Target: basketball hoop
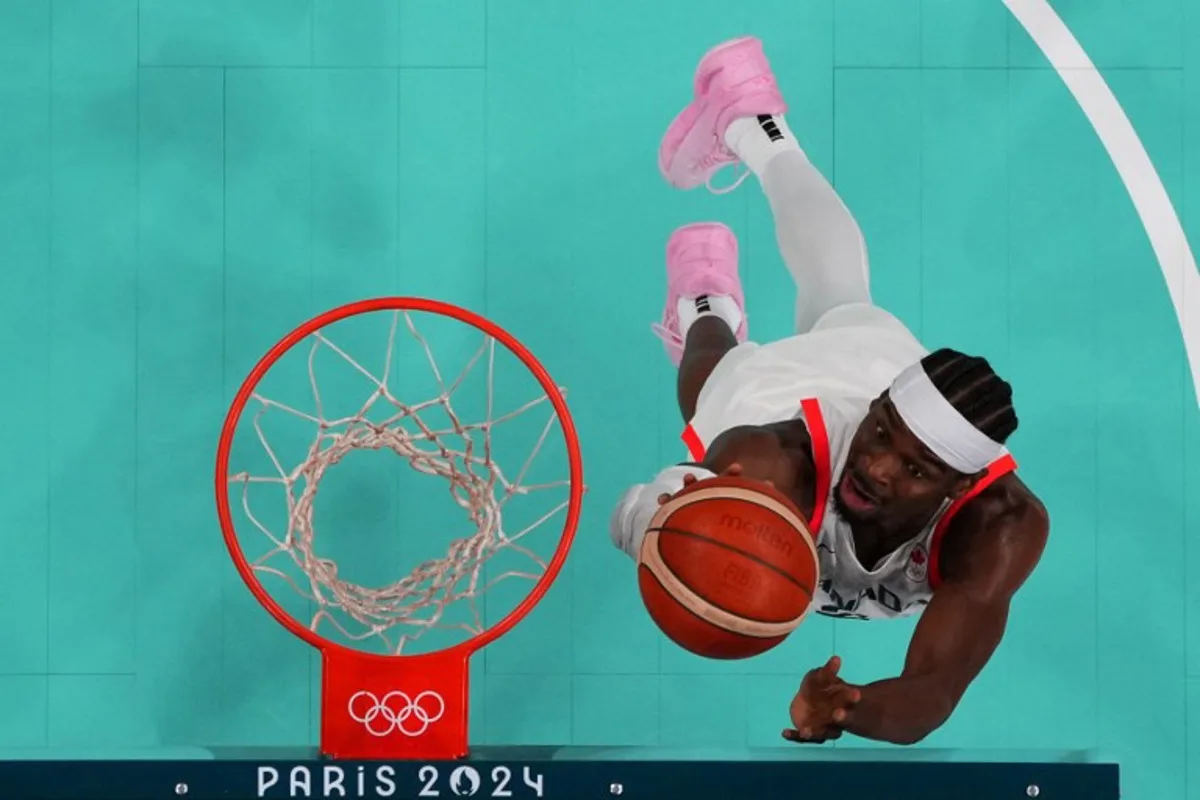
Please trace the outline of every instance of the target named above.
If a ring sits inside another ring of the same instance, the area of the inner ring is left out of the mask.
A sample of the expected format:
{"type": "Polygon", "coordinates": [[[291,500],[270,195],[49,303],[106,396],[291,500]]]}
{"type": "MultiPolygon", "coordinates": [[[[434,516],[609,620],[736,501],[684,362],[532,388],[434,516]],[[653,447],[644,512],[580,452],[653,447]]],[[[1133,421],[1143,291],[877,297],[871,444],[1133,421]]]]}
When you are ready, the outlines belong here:
{"type": "Polygon", "coordinates": [[[216,500],[224,538],[237,569],[256,599],[281,625],[322,653],[320,749],[325,756],[360,759],[451,759],[467,755],[468,665],[471,655],[511,630],[546,594],[565,561],[579,520],[584,488],[579,443],[563,394],[537,359],[509,333],[483,317],[447,303],[419,298],[393,297],[355,302],[323,313],[286,335],[258,362],[239,389],[224,422],[217,453],[216,500]],[[452,499],[469,518],[466,533],[451,540],[443,557],[423,561],[410,574],[383,587],[362,587],[339,575],[337,563],[314,553],[314,499],[325,472],[354,450],[392,450],[418,472],[448,481],[452,499]],[[446,379],[414,316],[450,322],[473,336],[482,333],[482,343],[455,380],[446,379]],[[265,397],[259,387],[270,370],[302,341],[309,344],[307,370],[315,411],[265,397]],[[350,355],[327,330],[339,322],[377,314],[387,323],[385,363],[381,371],[350,355]],[[368,389],[356,412],[339,416],[328,411],[315,365],[318,353],[348,363],[368,389]],[[520,469],[509,472],[494,461],[496,428],[539,409],[550,413],[520,469]],[[522,363],[543,395],[508,411],[492,407],[497,344],[522,363]],[[398,337],[404,330],[416,341],[432,374],[436,397],[408,403],[396,383],[412,384],[411,372],[393,369],[398,337]],[[535,581],[526,596],[494,624],[487,625],[473,603],[496,583],[517,576],[535,581]],[[300,463],[284,462],[260,420],[269,413],[287,416],[311,432],[300,463]],[[235,436],[247,405],[255,405],[254,436],[270,460],[260,475],[231,467],[235,436]],[[556,424],[562,435],[568,476],[561,481],[536,483],[527,478],[532,463],[556,424]],[[566,498],[515,532],[504,526],[510,500],[557,488],[566,498]],[[469,421],[454,404],[468,373],[486,363],[486,400],[483,421],[469,421]],[[306,624],[287,611],[263,586],[264,575],[287,580],[314,614],[306,624]],[[432,628],[466,629],[471,638],[435,652],[412,654],[401,651],[432,628]],[[551,557],[542,560],[520,540],[556,516],[562,518],[562,534],[551,557]],[[248,522],[241,530],[264,534],[270,547],[262,556],[248,556],[235,524],[230,494],[237,491],[248,522]],[[287,518],[276,529],[265,523],[251,493],[258,486],[282,494],[287,518]],[[506,551],[537,566],[488,577],[488,561],[506,551]],[[472,604],[472,622],[444,624],[445,609],[457,601],[472,604]],[[350,645],[366,641],[385,642],[385,653],[364,652],[350,645]],[[429,421],[436,412],[449,421],[441,425],[429,421]]]}

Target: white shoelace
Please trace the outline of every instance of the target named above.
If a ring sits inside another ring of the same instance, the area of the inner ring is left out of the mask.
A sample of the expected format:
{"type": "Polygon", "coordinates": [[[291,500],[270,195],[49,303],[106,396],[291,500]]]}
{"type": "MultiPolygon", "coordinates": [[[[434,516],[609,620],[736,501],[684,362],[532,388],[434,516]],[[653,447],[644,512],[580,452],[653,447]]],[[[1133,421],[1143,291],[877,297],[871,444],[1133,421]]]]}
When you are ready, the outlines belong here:
{"type": "Polygon", "coordinates": [[[706,181],[705,186],[713,195],[722,195],[733,191],[738,188],[741,184],[750,175],[750,171],[741,161],[734,161],[729,163],[724,164],[711,174],[706,181]],[[717,187],[713,185],[713,179],[727,166],[732,166],[735,172],[734,181],[729,185],[725,187],[717,187]]]}
{"type": "Polygon", "coordinates": [[[651,324],[651,330],[656,336],[666,343],[679,347],[684,346],[684,338],[679,332],[671,330],[660,323],[656,322],[651,324]]]}

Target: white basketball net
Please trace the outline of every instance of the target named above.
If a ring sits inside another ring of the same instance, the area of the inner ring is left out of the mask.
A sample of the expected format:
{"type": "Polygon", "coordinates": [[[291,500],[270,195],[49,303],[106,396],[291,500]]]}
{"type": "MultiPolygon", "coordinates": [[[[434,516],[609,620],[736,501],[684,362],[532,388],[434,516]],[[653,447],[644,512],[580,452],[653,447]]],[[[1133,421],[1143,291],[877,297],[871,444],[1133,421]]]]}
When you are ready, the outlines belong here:
{"type": "Polygon", "coordinates": [[[270,551],[250,563],[253,570],[283,578],[317,607],[309,626],[313,631],[325,620],[353,641],[379,637],[391,652],[400,654],[406,644],[432,628],[459,628],[476,635],[484,628],[475,600],[499,581],[516,577],[536,580],[547,568],[547,561],[518,543],[523,537],[563,511],[569,503],[565,499],[519,531],[505,531],[502,511],[512,497],[570,484],[568,480],[526,485],[522,481],[558,418],[553,411],[517,474],[509,475],[492,459],[492,429],[550,401],[543,395],[499,416],[492,416],[496,341],[487,335],[459,375],[449,383],[444,380],[428,343],[416,328],[408,312],[395,311],[389,328],[386,365],[377,376],[337,346],[321,330],[312,334],[307,368],[317,413],[310,414],[255,393],[250,401],[260,405],[254,416],[254,430],[276,473],[262,476],[239,472],[229,476],[230,484],[241,484],[242,507],[252,524],[273,543],[270,551]],[[337,563],[314,553],[314,499],[325,472],[354,450],[387,448],[407,460],[414,470],[449,481],[453,499],[466,513],[475,533],[453,541],[444,557],[419,564],[410,574],[382,588],[367,588],[339,578],[337,563]],[[354,416],[326,419],[313,360],[322,347],[331,351],[368,379],[374,389],[354,416]],[[423,350],[440,392],[436,397],[411,406],[399,400],[388,386],[400,318],[423,350]],[[282,463],[263,432],[262,417],[274,409],[313,423],[317,433],[302,463],[289,467],[282,463]],[[466,423],[451,405],[452,396],[486,353],[487,393],[485,420],[466,423]],[[271,531],[251,509],[250,488],[255,483],[280,484],[286,490],[287,530],[271,531]],[[529,570],[511,571],[485,579],[481,574],[487,561],[502,550],[518,551],[531,562],[529,570]],[[444,610],[459,599],[471,602],[471,622],[442,623],[444,610]],[[450,420],[450,426],[436,429],[422,419],[422,413],[437,408],[450,420]],[[381,402],[389,416],[378,422],[366,418],[381,402]],[[277,565],[286,558],[308,579],[296,581],[287,565],[277,565]],[[351,618],[362,627],[351,631],[338,617],[351,618]]]}

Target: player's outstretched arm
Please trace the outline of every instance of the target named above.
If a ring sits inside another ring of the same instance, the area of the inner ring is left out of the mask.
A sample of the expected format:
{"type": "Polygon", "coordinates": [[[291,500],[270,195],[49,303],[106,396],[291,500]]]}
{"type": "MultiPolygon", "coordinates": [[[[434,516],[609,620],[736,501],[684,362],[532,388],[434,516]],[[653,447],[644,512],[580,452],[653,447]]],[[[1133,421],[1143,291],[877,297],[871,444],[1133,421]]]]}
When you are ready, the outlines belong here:
{"type": "Polygon", "coordinates": [[[793,702],[793,728],[783,734],[790,739],[819,741],[834,737],[843,730],[867,738],[899,744],[915,744],[942,725],[950,716],[966,690],[992,656],[1004,634],[1012,598],[1040,560],[1048,535],[1048,519],[1044,507],[1032,497],[997,507],[982,503],[976,513],[964,516],[946,536],[958,538],[952,557],[943,561],[943,579],[915,629],[901,676],[837,693],[850,699],[839,708],[816,708],[810,718],[796,719],[797,703],[793,702]]]}

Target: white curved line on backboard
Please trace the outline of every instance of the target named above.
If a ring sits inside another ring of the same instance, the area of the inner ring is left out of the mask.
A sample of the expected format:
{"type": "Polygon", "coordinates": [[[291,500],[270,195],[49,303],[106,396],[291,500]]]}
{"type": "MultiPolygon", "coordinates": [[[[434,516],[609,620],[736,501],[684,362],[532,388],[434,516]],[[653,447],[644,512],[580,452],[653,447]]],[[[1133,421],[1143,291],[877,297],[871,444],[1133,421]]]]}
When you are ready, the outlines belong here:
{"type": "Polygon", "coordinates": [[[1037,45],[1073,95],[1107,151],[1125,186],[1148,236],[1166,283],[1179,324],[1196,394],[1200,401],[1200,273],[1179,218],[1164,186],[1136,131],[1107,84],[1067,26],[1045,0],[1001,0],[1037,45]]]}

